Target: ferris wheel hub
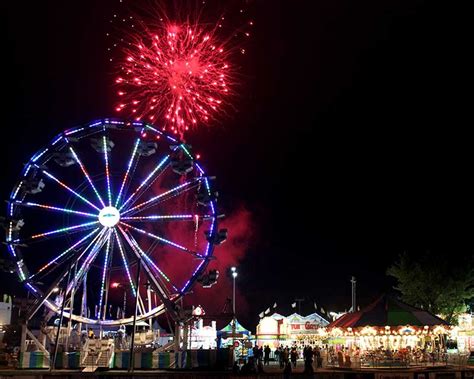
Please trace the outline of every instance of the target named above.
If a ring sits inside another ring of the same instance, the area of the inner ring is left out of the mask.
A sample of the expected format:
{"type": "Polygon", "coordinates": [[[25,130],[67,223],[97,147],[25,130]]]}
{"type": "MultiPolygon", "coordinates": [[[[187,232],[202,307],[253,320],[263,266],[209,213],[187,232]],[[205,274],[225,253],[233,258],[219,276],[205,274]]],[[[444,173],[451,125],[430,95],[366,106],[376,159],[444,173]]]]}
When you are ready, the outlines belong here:
{"type": "Polygon", "coordinates": [[[100,224],[105,227],[113,227],[119,223],[120,219],[120,214],[117,208],[116,208],[112,206],[105,206],[99,213],[98,219],[100,224]]]}

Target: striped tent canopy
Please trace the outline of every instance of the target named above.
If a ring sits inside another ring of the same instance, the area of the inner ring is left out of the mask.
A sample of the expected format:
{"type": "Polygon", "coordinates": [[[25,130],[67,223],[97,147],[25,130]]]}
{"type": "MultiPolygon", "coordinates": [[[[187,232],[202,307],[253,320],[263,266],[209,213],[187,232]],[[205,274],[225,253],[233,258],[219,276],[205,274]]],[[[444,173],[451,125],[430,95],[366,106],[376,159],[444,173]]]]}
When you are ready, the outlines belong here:
{"type": "Polygon", "coordinates": [[[367,326],[380,327],[390,326],[391,327],[411,325],[409,326],[419,327],[449,326],[447,322],[433,314],[425,310],[414,307],[403,302],[390,295],[384,294],[371,304],[362,310],[357,312],[347,313],[342,316],[328,325],[326,329],[339,328],[362,328],[367,326]]]}
{"type": "MultiPolygon", "coordinates": [[[[224,335],[224,336],[229,334],[231,335],[233,330],[232,323],[232,319],[225,327],[217,332],[218,335],[224,335]]],[[[239,322],[240,321],[236,320],[236,326],[235,330],[236,334],[249,335],[251,334],[249,330],[245,329],[239,322]]]]}

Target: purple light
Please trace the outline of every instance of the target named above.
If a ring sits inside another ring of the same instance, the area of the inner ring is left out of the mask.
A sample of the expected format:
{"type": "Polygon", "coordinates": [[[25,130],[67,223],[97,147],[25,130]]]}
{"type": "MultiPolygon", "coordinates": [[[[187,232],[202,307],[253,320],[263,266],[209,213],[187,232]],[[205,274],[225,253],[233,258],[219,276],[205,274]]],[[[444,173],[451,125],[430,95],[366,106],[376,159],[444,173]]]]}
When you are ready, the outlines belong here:
{"type": "Polygon", "coordinates": [[[66,131],[64,134],[67,136],[74,134],[81,131],[85,129],[86,128],[83,127],[79,128],[75,128],[71,130],[66,131]]]}
{"type": "Polygon", "coordinates": [[[107,140],[106,136],[103,136],[103,143],[104,155],[106,171],[107,187],[108,198],[109,202],[109,206],[112,206],[112,201],[111,188],[110,181],[109,164],[108,159],[107,144],[107,140]]]}
{"type": "Polygon", "coordinates": [[[132,153],[131,157],[129,160],[126,173],[125,174],[121,185],[120,190],[115,203],[115,207],[117,207],[119,202],[122,195],[122,192],[126,183],[132,165],[140,142],[140,139],[138,138],[135,143],[132,153]]]}
{"type": "Polygon", "coordinates": [[[35,155],[32,159],[33,162],[35,162],[48,151],[48,148],[46,148],[40,153],[35,155]]]}
{"type": "Polygon", "coordinates": [[[40,204],[36,203],[28,202],[23,203],[19,201],[16,201],[15,204],[30,207],[37,207],[43,209],[54,211],[57,211],[65,213],[76,214],[83,216],[97,218],[98,216],[99,215],[95,214],[85,212],[77,211],[70,209],[63,208],[47,205],[40,204]]]}
{"type": "Polygon", "coordinates": [[[126,271],[127,277],[129,281],[132,291],[133,295],[136,296],[136,290],[130,274],[128,263],[125,255],[124,250],[117,232],[114,228],[114,232],[117,243],[119,247],[119,249],[124,267],[126,271]]]}
{"type": "Polygon", "coordinates": [[[15,199],[20,189],[23,182],[22,180],[18,185],[13,193],[14,194],[10,197],[13,199],[15,199]]]}
{"type": "Polygon", "coordinates": [[[81,170],[86,178],[103,207],[105,207],[105,205],[100,195],[92,181],[85,167],[72,147],[71,145],[69,148],[75,159],[79,165],[81,169],[81,170]]]}
{"type": "Polygon", "coordinates": [[[23,175],[25,177],[27,176],[31,168],[31,165],[28,164],[25,169],[25,171],[23,175]]]}
{"type": "MultiPolygon", "coordinates": [[[[135,221],[158,220],[193,220],[195,216],[190,214],[186,214],[188,215],[159,215],[141,216],[123,217],[120,219],[124,220],[135,221]]],[[[208,216],[204,216],[202,217],[206,217],[208,216]]]]}
{"type": "Polygon", "coordinates": [[[9,250],[11,255],[16,258],[17,256],[13,247],[11,244],[8,244],[8,250],[9,250]]]}
{"type": "Polygon", "coordinates": [[[98,315],[98,319],[100,319],[103,301],[104,290],[106,275],[107,268],[110,248],[110,240],[111,232],[109,232],[107,240],[106,250],[102,274],[102,279],[100,296],[99,305],[98,315]]]}
{"type": "Polygon", "coordinates": [[[166,162],[169,159],[170,155],[166,155],[162,160],[154,169],[145,179],[138,187],[121,206],[119,210],[122,210],[132,199],[148,182],[155,174],[166,162]]]}
{"type": "Polygon", "coordinates": [[[146,235],[159,241],[165,243],[174,247],[178,248],[178,249],[191,254],[200,258],[203,258],[203,255],[200,254],[192,251],[183,246],[161,237],[154,234],[128,224],[123,222],[120,223],[124,225],[126,225],[125,226],[138,232],[144,235],[146,235]]]}
{"type": "MultiPolygon", "coordinates": [[[[31,239],[35,239],[48,236],[55,234],[61,233],[65,233],[69,231],[87,227],[98,223],[98,221],[92,221],[94,222],[83,223],[85,224],[80,224],[69,227],[62,228],[47,232],[38,234],[32,236],[31,239]]],[[[19,243],[19,240],[14,241],[19,243]]]]}
{"type": "Polygon", "coordinates": [[[64,136],[60,135],[52,142],[52,146],[53,146],[60,141],[63,137],[64,136]]]}
{"type": "Polygon", "coordinates": [[[85,254],[90,247],[92,247],[90,252],[80,267],[79,271],[76,274],[74,280],[69,283],[66,293],[69,293],[72,288],[75,284],[79,282],[79,280],[86,271],[88,271],[90,265],[95,258],[99,252],[105,241],[102,237],[106,234],[107,230],[108,229],[104,228],[102,230],[91,242],[84,250],[78,258],[77,261],[79,261],[85,254]]]}
{"type": "Polygon", "coordinates": [[[138,252],[138,255],[144,257],[145,260],[150,263],[155,270],[169,283],[170,283],[174,290],[178,291],[177,287],[172,283],[171,282],[169,278],[151,259],[139,246],[135,239],[130,235],[126,234],[124,230],[123,229],[119,227],[120,230],[129,244],[135,252],[138,252]]]}
{"type": "Polygon", "coordinates": [[[151,199],[148,200],[133,207],[126,210],[123,214],[124,215],[134,210],[144,207],[144,206],[162,198],[170,194],[186,187],[198,180],[201,178],[196,178],[196,179],[184,183],[171,189],[151,198],[151,199]]]}
{"type": "Polygon", "coordinates": [[[30,279],[37,275],[59,260],[62,257],[68,253],[73,250],[94,234],[100,229],[96,228],[90,233],[84,237],[79,240],[59,255],[55,258],[42,267],[38,272],[30,276],[30,279]]]}
{"type": "Polygon", "coordinates": [[[26,283],[26,287],[30,288],[33,292],[38,293],[38,292],[35,287],[30,284],[31,283],[26,283]]]}
{"type": "Polygon", "coordinates": [[[204,176],[204,172],[203,170],[197,162],[195,162],[195,165],[198,169],[202,176],[203,174],[204,176]]]}
{"type": "Polygon", "coordinates": [[[51,179],[67,190],[86,203],[97,210],[98,211],[100,211],[100,209],[88,200],[78,193],[69,187],[51,174],[45,170],[42,170],[43,173],[51,179]]]}

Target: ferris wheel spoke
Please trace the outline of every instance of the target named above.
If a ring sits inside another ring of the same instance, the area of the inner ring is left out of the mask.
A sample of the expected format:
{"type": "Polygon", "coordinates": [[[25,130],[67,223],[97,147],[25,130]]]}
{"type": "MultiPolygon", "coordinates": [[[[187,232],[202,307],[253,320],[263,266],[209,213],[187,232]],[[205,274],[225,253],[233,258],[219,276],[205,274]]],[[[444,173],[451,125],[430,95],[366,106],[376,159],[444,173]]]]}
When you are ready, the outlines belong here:
{"type": "Polygon", "coordinates": [[[129,269],[129,265],[125,254],[125,250],[122,244],[122,242],[116,230],[117,229],[114,229],[114,233],[115,237],[120,253],[122,260],[123,265],[126,272],[127,278],[130,284],[131,289],[134,297],[135,296],[137,295],[136,288],[132,279],[131,274],[129,269]]]}
{"type": "Polygon", "coordinates": [[[35,274],[31,275],[30,275],[29,279],[31,279],[41,273],[52,265],[54,264],[58,265],[61,263],[57,261],[59,260],[77,247],[83,243],[99,230],[99,228],[97,228],[76,242],[60,254],[54,258],[45,265],[38,270],[35,274]]]}
{"type": "Polygon", "coordinates": [[[127,234],[121,227],[119,227],[120,231],[125,237],[127,241],[132,248],[136,255],[138,251],[138,256],[144,259],[155,271],[157,273],[168,283],[172,286],[175,291],[178,291],[178,287],[173,284],[169,278],[158,266],[150,257],[149,255],[142,250],[136,240],[131,234],[127,234]]]}
{"type": "Polygon", "coordinates": [[[166,194],[166,195],[145,204],[139,208],[134,210],[128,214],[130,216],[135,215],[141,212],[143,212],[157,205],[165,202],[171,200],[169,199],[175,198],[191,190],[195,189],[199,187],[199,186],[198,182],[196,184],[182,188],[171,193],[166,194]]]}
{"type": "Polygon", "coordinates": [[[173,188],[160,194],[155,196],[148,200],[133,207],[128,209],[121,214],[124,215],[133,212],[135,213],[141,210],[145,207],[149,208],[151,206],[158,204],[158,203],[166,200],[170,196],[177,196],[184,192],[188,191],[193,188],[196,187],[203,178],[201,177],[197,177],[192,180],[188,181],[173,188]]]}
{"type": "Polygon", "coordinates": [[[120,189],[115,203],[115,207],[117,207],[119,203],[130,173],[131,168],[133,164],[137,151],[140,141],[139,137],[135,143],[131,156],[128,162],[127,169],[124,175],[120,189]]]}
{"type": "Polygon", "coordinates": [[[87,180],[94,192],[103,207],[105,207],[105,204],[100,195],[97,189],[93,183],[85,167],[74,150],[72,146],[69,146],[69,149],[80,167],[83,174],[87,180]]]}
{"type": "MultiPolygon", "coordinates": [[[[98,237],[93,244],[88,255],[87,255],[82,263],[81,262],[80,268],[68,284],[66,293],[69,293],[76,284],[81,282],[83,277],[89,270],[92,263],[95,259],[99,253],[104,244],[108,241],[109,235],[111,231],[104,227],[98,237]]],[[[80,259],[86,254],[87,250],[85,250],[77,260],[78,264],[79,264],[80,259]]]]}
{"type": "Polygon", "coordinates": [[[136,197],[135,201],[149,188],[149,184],[153,183],[165,170],[169,165],[169,161],[170,155],[166,155],[155,167],[152,171],[140,184],[136,189],[122,204],[119,209],[120,211],[131,201],[136,197]]]}
{"type": "Polygon", "coordinates": [[[169,292],[166,286],[162,284],[162,282],[156,274],[154,274],[152,268],[154,268],[173,288],[177,292],[179,292],[177,288],[169,279],[147,255],[143,251],[139,246],[137,242],[133,236],[129,233],[125,232],[121,227],[118,228],[128,243],[131,247],[138,259],[141,259],[144,269],[149,281],[153,284],[159,297],[163,304],[167,307],[172,307],[172,297],[169,292]]]}
{"type": "Polygon", "coordinates": [[[43,209],[50,211],[54,211],[59,212],[70,214],[76,214],[81,216],[97,218],[97,214],[94,214],[75,210],[48,205],[35,203],[31,202],[27,202],[15,201],[14,204],[17,205],[27,207],[31,207],[43,209]]]}
{"type": "MultiPolygon", "coordinates": [[[[35,303],[28,312],[28,319],[30,319],[38,310],[51,295],[56,287],[57,288],[60,283],[65,279],[69,272],[71,267],[70,266],[64,267],[62,272],[44,293],[40,293],[40,296],[35,303]]],[[[77,257],[76,261],[79,261],[84,254],[89,250],[89,248],[93,247],[104,233],[104,229],[96,235],[93,239],[84,249],[81,253],[77,253],[78,257],[77,257]]],[[[70,258],[74,260],[74,257],[70,258]]],[[[67,283],[68,287],[70,283],[67,283]]]]}
{"type": "Polygon", "coordinates": [[[98,207],[88,200],[83,196],[75,191],[46,170],[42,169],[41,171],[50,179],[54,181],[81,200],[98,211],[101,211],[98,207]]]}
{"type": "Polygon", "coordinates": [[[109,256],[111,243],[111,235],[113,235],[109,232],[107,239],[106,248],[102,273],[102,278],[100,292],[99,301],[98,314],[97,319],[100,319],[101,317],[102,306],[104,297],[104,289],[106,280],[106,276],[108,265],[109,256]]]}
{"type": "Polygon", "coordinates": [[[159,236],[150,232],[144,230],[123,222],[120,222],[121,225],[123,225],[128,228],[136,231],[141,234],[149,237],[153,239],[157,240],[170,246],[174,247],[179,250],[191,255],[197,258],[204,259],[205,259],[205,256],[189,249],[183,246],[172,241],[159,236]]]}
{"type": "Polygon", "coordinates": [[[58,237],[63,234],[75,231],[86,230],[91,228],[99,222],[97,221],[89,222],[68,227],[56,229],[51,231],[46,232],[37,234],[23,240],[19,239],[12,241],[19,244],[41,239],[42,238],[58,237]]]}
{"type": "Polygon", "coordinates": [[[203,215],[183,214],[178,215],[158,215],[140,216],[136,216],[122,217],[121,220],[126,221],[131,223],[136,222],[161,222],[182,221],[190,221],[195,222],[196,220],[203,221],[209,220],[213,219],[214,215],[203,215]]]}
{"type": "Polygon", "coordinates": [[[103,139],[103,145],[104,155],[105,169],[107,185],[107,190],[108,200],[109,206],[112,206],[112,201],[111,184],[110,177],[109,162],[107,146],[107,138],[104,134],[103,139]]]}

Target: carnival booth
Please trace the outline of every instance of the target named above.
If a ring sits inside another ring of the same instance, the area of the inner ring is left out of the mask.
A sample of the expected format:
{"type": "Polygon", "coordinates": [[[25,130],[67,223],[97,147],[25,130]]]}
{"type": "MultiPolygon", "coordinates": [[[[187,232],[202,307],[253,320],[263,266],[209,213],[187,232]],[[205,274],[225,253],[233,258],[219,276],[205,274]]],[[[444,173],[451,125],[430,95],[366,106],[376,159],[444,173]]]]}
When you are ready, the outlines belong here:
{"type": "Polygon", "coordinates": [[[216,349],[217,345],[217,337],[216,322],[212,320],[211,325],[204,325],[203,318],[198,318],[193,324],[190,328],[189,333],[189,337],[190,341],[189,345],[191,349],[216,349]]]}
{"type": "Polygon", "coordinates": [[[273,350],[279,346],[296,346],[303,347],[309,345],[320,345],[324,336],[320,331],[330,323],[317,313],[313,313],[307,316],[302,316],[296,313],[294,313],[286,317],[274,312],[274,315],[262,318],[257,326],[257,344],[260,346],[269,345],[273,350]]]}
{"type": "Polygon", "coordinates": [[[304,347],[309,345],[314,346],[321,345],[322,339],[321,328],[325,327],[330,323],[315,312],[307,316],[302,316],[296,313],[295,313],[287,317],[288,330],[288,335],[287,342],[289,342],[290,346],[304,347]]]}
{"type": "Polygon", "coordinates": [[[348,350],[358,354],[399,356],[405,362],[409,354],[411,358],[424,359],[423,355],[430,353],[440,354],[446,350],[446,337],[451,329],[448,323],[435,315],[425,310],[414,307],[403,302],[392,296],[383,295],[370,305],[361,311],[347,313],[328,325],[326,329],[328,344],[333,346],[334,350],[348,350]]]}
{"type": "Polygon", "coordinates": [[[227,348],[233,346],[235,347],[235,357],[246,357],[251,349],[253,345],[253,337],[250,331],[245,328],[241,325],[237,319],[235,319],[235,334],[233,334],[234,329],[233,324],[234,321],[232,320],[223,328],[217,332],[217,339],[219,348],[227,348]]]}
{"type": "Polygon", "coordinates": [[[461,353],[468,353],[474,350],[474,318],[472,314],[468,313],[464,313],[459,316],[458,321],[458,325],[453,330],[451,336],[452,340],[456,341],[456,350],[461,353]]]}
{"type": "Polygon", "coordinates": [[[287,339],[288,335],[288,326],[286,318],[278,313],[274,313],[273,315],[266,317],[261,318],[259,324],[257,325],[256,332],[257,345],[260,346],[269,345],[272,350],[285,343],[287,339]]]}

